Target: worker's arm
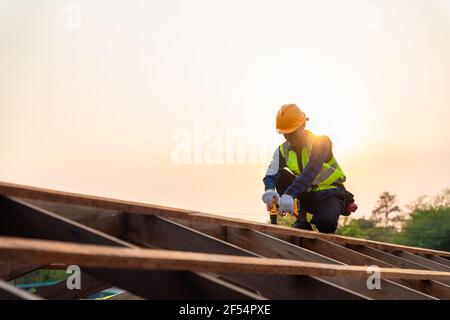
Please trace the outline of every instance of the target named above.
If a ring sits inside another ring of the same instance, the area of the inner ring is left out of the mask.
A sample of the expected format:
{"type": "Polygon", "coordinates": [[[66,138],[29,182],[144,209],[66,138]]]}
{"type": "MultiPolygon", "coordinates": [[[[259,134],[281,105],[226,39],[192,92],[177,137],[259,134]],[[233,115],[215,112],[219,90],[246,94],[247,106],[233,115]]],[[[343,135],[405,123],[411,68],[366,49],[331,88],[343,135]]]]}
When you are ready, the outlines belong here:
{"type": "Polygon", "coordinates": [[[285,194],[291,195],[294,199],[300,194],[307,190],[319,172],[324,162],[328,161],[332,158],[331,149],[331,142],[328,136],[317,136],[313,143],[312,152],[308,163],[300,175],[297,177],[295,179],[285,192],[285,194]]]}
{"type": "Polygon", "coordinates": [[[273,154],[273,158],[270,165],[267,170],[266,173],[265,178],[264,176],[263,181],[265,188],[265,190],[274,189],[282,171],[281,171],[286,165],[285,160],[281,155],[278,147],[273,154]]]}

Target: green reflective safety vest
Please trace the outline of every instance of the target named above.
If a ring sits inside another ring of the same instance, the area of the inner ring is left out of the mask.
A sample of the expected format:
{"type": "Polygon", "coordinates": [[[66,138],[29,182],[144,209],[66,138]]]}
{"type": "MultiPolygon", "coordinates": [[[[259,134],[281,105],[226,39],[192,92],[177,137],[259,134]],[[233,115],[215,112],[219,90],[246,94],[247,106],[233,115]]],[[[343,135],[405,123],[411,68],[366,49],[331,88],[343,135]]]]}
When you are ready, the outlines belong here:
{"type": "MultiPolygon", "coordinates": [[[[295,175],[298,176],[308,163],[312,151],[313,143],[315,136],[311,131],[305,129],[306,135],[306,142],[301,150],[301,162],[300,162],[295,151],[291,147],[291,146],[287,141],[279,146],[280,153],[285,160],[287,168],[295,175]],[[287,159],[285,158],[287,153],[287,159]]],[[[329,189],[337,187],[337,184],[345,182],[346,178],[345,174],[335,159],[333,154],[331,160],[323,164],[319,172],[308,189],[308,191],[316,191],[329,189]]]]}

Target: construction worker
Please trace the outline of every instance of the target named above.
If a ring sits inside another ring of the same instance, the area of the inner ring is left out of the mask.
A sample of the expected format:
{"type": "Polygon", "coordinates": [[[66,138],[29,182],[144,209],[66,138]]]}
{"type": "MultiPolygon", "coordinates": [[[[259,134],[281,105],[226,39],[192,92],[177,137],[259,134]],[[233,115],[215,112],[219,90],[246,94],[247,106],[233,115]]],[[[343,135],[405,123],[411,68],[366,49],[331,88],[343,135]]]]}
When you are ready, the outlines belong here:
{"type": "MultiPolygon", "coordinates": [[[[333,233],[337,230],[339,215],[349,215],[348,205],[353,202],[353,195],[345,190],[344,184],[346,176],[334,157],[332,150],[332,142],[328,136],[316,136],[310,131],[305,129],[307,118],[302,110],[296,104],[285,104],[279,110],[276,117],[276,126],[277,132],[284,135],[286,141],[275,150],[272,161],[263,180],[265,187],[265,191],[261,198],[268,208],[275,199],[278,204],[278,210],[280,214],[287,213],[294,213],[294,198],[298,199],[300,210],[299,215],[293,227],[310,230],[315,230],[325,233],[333,233]],[[313,214],[309,219],[307,213],[313,214]]],[[[276,224],[277,214],[271,216],[271,223],[276,224]]]]}

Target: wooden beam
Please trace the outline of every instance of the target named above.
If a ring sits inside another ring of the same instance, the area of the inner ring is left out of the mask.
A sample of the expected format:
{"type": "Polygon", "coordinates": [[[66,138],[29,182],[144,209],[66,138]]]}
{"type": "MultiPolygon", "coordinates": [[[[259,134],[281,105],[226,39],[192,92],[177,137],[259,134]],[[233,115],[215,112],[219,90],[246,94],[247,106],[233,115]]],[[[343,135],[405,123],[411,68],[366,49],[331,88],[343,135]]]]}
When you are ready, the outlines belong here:
{"type": "Polygon", "coordinates": [[[347,248],[358,252],[365,255],[385,262],[391,265],[401,268],[407,268],[423,270],[429,269],[421,265],[401,258],[395,255],[379,250],[369,247],[358,245],[346,245],[347,248]]]}
{"type": "MultiPolygon", "coordinates": [[[[28,200],[26,202],[44,209],[47,210],[51,209],[56,211],[58,215],[63,213],[63,216],[70,219],[86,225],[95,225],[97,230],[103,231],[111,235],[115,236],[121,233],[124,225],[120,218],[121,213],[111,210],[105,210],[80,206],[73,206],[37,200],[28,200]]],[[[8,281],[25,275],[40,269],[66,269],[68,266],[54,265],[56,264],[41,266],[33,266],[15,263],[10,261],[6,262],[0,261],[0,278],[8,281]]]]}
{"type": "MultiPolygon", "coordinates": [[[[144,244],[148,247],[206,252],[228,254],[239,254],[239,249],[237,252],[216,248],[214,244],[216,239],[205,239],[205,235],[196,233],[166,219],[153,216],[128,214],[128,233],[123,237],[134,242],[144,244]],[[149,244],[157,244],[153,246],[149,244]]],[[[412,297],[425,297],[402,286],[408,285],[414,289],[424,292],[425,294],[433,296],[433,292],[439,297],[443,297],[442,292],[446,287],[441,287],[435,291],[433,285],[429,285],[405,283],[400,281],[401,287],[393,283],[389,282],[383,283],[382,287],[390,290],[368,290],[366,284],[360,281],[357,284],[361,290],[354,290],[355,287],[349,287],[346,283],[349,279],[340,279],[338,280],[326,278],[327,281],[356,292],[366,291],[366,296],[373,296],[377,299],[385,299],[389,296],[394,299],[398,299],[402,297],[410,299],[412,297]],[[421,289],[426,288],[426,292],[421,289]],[[402,293],[402,289],[407,292],[402,293]],[[394,289],[390,288],[395,285],[394,289]]],[[[222,227],[217,224],[216,229],[208,228],[214,234],[219,234],[228,241],[252,251],[259,253],[266,257],[282,257],[283,254],[275,242],[280,240],[273,238],[275,243],[271,242],[262,244],[255,242],[255,247],[246,247],[244,243],[249,240],[249,235],[260,233],[249,230],[227,227],[222,227]],[[246,233],[246,237],[241,237],[233,242],[233,239],[227,231],[219,230],[221,228],[228,230],[239,230],[246,233]],[[261,253],[261,250],[274,251],[272,256],[266,254],[268,252],[261,253]]],[[[322,262],[315,259],[308,259],[302,255],[310,255],[310,258],[320,256],[308,250],[288,244],[295,249],[300,252],[300,256],[293,255],[294,259],[300,258],[300,260],[322,262]]],[[[272,237],[261,234],[266,240],[272,237]]],[[[323,258],[327,262],[333,259],[323,258]]],[[[270,296],[270,293],[265,292],[265,296],[270,296]]],[[[292,248],[286,252],[292,253],[292,248]]],[[[283,256],[283,258],[289,258],[289,256],[283,256]]],[[[335,261],[333,262],[339,264],[339,262],[335,261]]]]}
{"type": "Polygon", "coordinates": [[[441,257],[441,259],[442,259],[442,258],[441,257]]]}
{"type": "Polygon", "coordinates": [[[29,293],[26,291],[20,289],[2,280],[0,280],[0,300],[42,300],[42,298],[36,295],[29,293]]]}
{"type": "Polygon", "coordinates": [[[385,262],[375,258],[365,255],[342,246],[323,239],[298,239],[294,239],[295,244],[326,256],[330,257],[346,264],[353,265],[362,265],[360,266],[376,265],[380,267],[390,267],[390,265],[385,262]]]}
{"type": "MultiPolygon", "coordinates": [[[[338,261],[316,253],[307,249],[295,245],[277,238],[255,231],[228,227],[227,230],[227,241],[234,243],[238,243],[245,248],[259,253],[268,258],[274,258],[295,259],[295,260],[344,265],[344,264],[338,261]]],[[[381,289],[377,290],[372,290],[368,289],[366,282],[357,279],[334,277],[328,277],[323,279],[362,294],[372,299],[391,299],[395,300],[404,299],[427,299],[431,298],[416,291],[397,284],[387,280],[381,280],[381,289]]]]}
{"type": "MultiPolygon", "coordinates": [[[[338,264],[344,264],[341,262],[327,257],[278,238],[274,237],[252,230],[216,225],[215,226],[203,224],[193,223],[187,220],[180,220],[176,220],[183,224],[187,224],[192,228],[215,235],[219,235],[223,240],[240,246],[246,249],[260,254],[265,257],[291,259],[305,261],[338,264]]],[[[372,299],[431,299],[429,292],[424,294],[408,287],[405,287],[403,280],[397,280],[398,284],[388,280],[381,280],[381,290],[369,290],[365,282],[358,279],[344,278],[326,278],[322,277],[322,279],[351,290],[372,299]]],[[[295,241],[298,238],[287,237],[287,240],[295,241]]]]}
{"type": "MultiPolygon", "coordinates": [[[[84,268],[83,271],[99,279],[110,283],[148,299],[261,299],[250,292],[246,292],[222,281],[203,274],[196,273],[153,270],[131,270],[124,272],[107,268],[84,268]],[[158,290],[162,287],[170,287],[174,290],[158,290]]],[[[0,196],[0,234],[23,237],[30,237],[44,239],[51,239],[70,242],[89,243],[130,248],[136,248],[136,246],[70,220],[17,200],[13,200],[0,196]]]]}
{"type": "MultiPolygon", "coordinates": [[[[381,260],[389,264],[389,265],[401,268],[406,268],[422,270],[430,269],[424,266],[382,251],[373,248],[361,246],[356,246],[348,245],[349,248],[371,257],[381,260]]],[[[415,289],[440,299],[450,299],[450,287],[447,282],[428,281],[420,280],[409,280],[404,284],[415,289]]]]}
{"type": "Polygon", "coordinates": [[[450,272],[450,268],[445,265],[439,263],[425,258],[418,255],[407,252],[392,251],[388,251],[388,252],[411,262],[415,262],[416,264],[420,264],[426,267],[431,270],[450,272]]]}
{"type": "MultiPolygon", "coordinates": [[[[51,265],[36,265],[20,264],[13,261],[2,261],[0,264],[0,278],[8,281],[22,277],[41,269],[47,269],[56,270],[62,266],[50,264],[51,265]]],[[[62,284],[58,284],[53,286],[52,285],[52,289],[48,289],[45,287],[37,289],[37,295],[46,299],[55,299],[55,292],[58,292],[58,295],[63,299],[65,293],[66,287],[62,287],[64,290],[55,290],[62,284]],[[47,290],[49,292],[47,295],[47,290]]],[[[74,296],[74,291],[70,293],[74,296]]],[[[79,293],[75,293],[75,297],[76,295],[79,293]]]]}
{"type": "MultiPolygon", "coordinates": [[[[146,247],[227,254],[248,255],[249,252],[237,246],[230,251],[230,243],[221,242],[202,233],[198,233],[192,229],[164,218],[154,216],[127,214],[126,220],[127,232],[121,238],[146,247]]],[[[335,285],[366,298],[381,299],[424,299],[428,297],[413,290],[399,286],[387,280],[382,280],[382,290],[369,290],[365,282],[359,280],[340,278],[320,278],[331,284],[335,285]]],[[[238,282],[245,285],[250,290],[259,292],[269,298],[295,299],[314,298],[324,298],[320,290],[313,290],[307,287],[304,280],[290,292],[279,290],[281,282],[280,276],[274,280],[277,285],[270,285],[273,277],[269,278],[265,275],[258,275],[258,281],[254,281],[247,275],[242,279],[238,279],[228,277],[229,281],[238,282]],[[311,296],[315,293],[319,294],[319,297],[311,296]],[[305,297],[305,291],[311,294],[305,297]],[[261,287],[261,283],[269,284],[261,287]],[[256,282],[256,286],[251,285],[256,282]]],[[[301,255],[293,255],[293,258],[307,261],[341,263],[334,260],[327,258],[305,249],[286,243],[290,248],[289,252],[293,249],[307,256],[303,260],[301,255]],[[323,260],[318,260],[317,257],[323,257],[323,260]]],[[[205,225],[208,232],[231,241],[233,237],[228,236],[225,229],[230,230],[234,229],[253,234],[260,234],[259,232],[228,227],[205,225]]],[[[268,239],[273,238],[274,243],[265,243],[260,247],[279,252],[276,242],[281,240],[261,234],[268,239]]],[[[62,205],[58,214],[66,215],[62,205]]],[[[242,241],[234,243],[242,246],[242,241]]],[[[329,288],[327,292],[332,299],[329,288]]],[[[199,227],[198,223],[192,226],[199,227]]],[[[269,255],[262,254],[263,256],[270,257],[269,255]]],[[[96,227],[95,222],[91,227],[96,227]]],[[[341,292],[338,296],[343,297],[341,292]]]]}
{"type": "Polygon", "coordinates": [[[325,281],[317,281],[316,277],[290,275],[268,274],[264,274],[264,280],[260,279],[263,274],[237,273],[220,273],[219,278],[243,287],[249,290],[256,289],[259,294],[263,294],[271,293],[267,298],[282,300],[358,300],[367,299],[367,297],[360,295],[353,291],[340,289],[332,283],[328,283],[325,281]],[[272,283],[276,283],[275,287],[272,283]]]}
{"type": "MultiPolygon", "coordinates": [[[[62,281],[56,284],[44,287],[40,287],[36,288],[36,295],[49,300],[69,300],[80,299],[91,294],[102,290],[111,287],[111,285],[103,281],[98,280],[84,273],[82,279],[83,284],[81,289],[69,290],[66,284],[66,281],[62,281]]],[[[60,264],[53,264],[37,266],[32,267],[26,264],[19,264],[7,261],[2,263],[6,265],[10,264],[11,271],[7,275],[10,279],[6,280],[11,280],[20,277],[26,276],[38,270],[66,270],[68,265],[60,264]]]]}
{"type": "MultiPolygon", "coordinates": [[[[253,253],[185,227],[163,218],[150,215],[143,215],[127,214],[124,220],[122,216],[115,214],[114,218],[119,219],[127,232],[118,236],[137,245],[148,247],[229,254],[253,256],[253,253]]],[[[228,276],[216,275],[239,286],[243,286],[249,290],[265,297],[275,299],[358,299],[362,297],[344,288],[334,285],[328,281],[324,281],[318,278],[309,278],[305,276],[275,275],[260,275],[247,274],[243,278],[240,274],[228,276]],[[291,289],[286,290],[279,284],[284,284],[291,289]]],[[[84,212],[81,207],[76,209],[83,212],[83,220],[87,225],[96,229],[99,219],[84,219],[97,214],[93,212],[84,212]]],[[[66,215],[65,206],[60,204],[56,207],[59,215],[79,218],[80,214],[76,214],[71,207],[66,215]]],[[[114,222],[110,220],[110,225],[115,226],[114,222]]],[[[113,228],[113,233],[118,228],[113,228]]]]}
{"type": "Polygon", "coordinates": [[[158,215],[168,217],[189,219],[193,221],[245,228],[268,233],[314,239],[318,238],[342,244],[350,244],[370,246],[380,250],[387,249],[406,252],[427,254],[450,257],[450,252],[405,246],[340,236],[332,234],[325,234],[292,228],[272,225],[254,222],[241,219],[236,219],[187,210],[120,200],[106,198],[51,190],[2,182],[0,182],[0,194],[8,196],[30,199],[40,200],[99,208],[141,214],[158,215]]]}
{"type": "MultiPolygon", "coordinates": [[[[160,270],[172,270],[204,272],[232,272],[282,274],[290,274],[316,276],[367,278],[370,272],[368,268],[360,266],[347,266],[285,260],[198,253],[169,250],[144,249],[136,248],[121,248],[106,246],[78,244],[55,241],[27,239],[10,237],[0,237],[0,259],[7,260],[14,260],[19,262],[45,264],[55,262],[74,264],[85,267],[125,269],[160,270]]],[[[446,280],[450,280],[450,272],[422,270],[389,268],[380,268],[380,278],[385,279],[446,280]]]]}
{"type": "MultiPolygon", "coordinates": [[[[127,234],[122,237],[135,243],[141,243],[147,247],[227,254],[241,255],[239,247],[235,250],[229,250],[229,244],[221,244],[217,247],[217,239],[209,238],[202,233],[197,233],[193,230],[166,219],[154,216],[126,214],[126,217],[118,217],[119,213],[111,211],[102,219],[110,219],[112,232],[116,232],[116,223],[110,217],[120,220],[122,226],[127,225],[127,234]]],[[[289,259],[288,253],[292,253],[292,249],[297,252],[291,258],[306,261],[342,264],[337,261],[317,254],[306,249],[283,242],[292,248],[283,251],[278,248],[270,253],[273,244],[277,245],[277,241],[283,241],[258,232],[239,228],[204,225],[213,235],[219,235],[223,238],[227,238],[228,242],[247,249],[254,252],[259,253],[266,257],[280,257],[289,259]],[[234,237],[230,236],[230,231],[246,234],[233,242],[234,237]],[[257,241],[249,241],[252,237],[259,235],[257,241]]],[[[325,278],[324,280],[359,293],[374,299],[397,299],[401,298],[410,299],[424,296],[403,287],[406,286],[432,296],[442,299],[449,297],[448,286],[434,281],[397,281],[401,286],[383,279],[382,290],[369,290],[364,282],[345,279],[325,278]]],[[[43,203],[46,208],[56,209],[61,215],[79,218],[75,213],[81,210],[83,218],[88,225],[97,229],[97,224],[104,225],[98,217],[98,212],[85,212],[79,208],[74,209],[69,206],[60,204],[50,206],[46,203],[43,203]],[[96,215],[97,219],[86,219],[96,215]]],[[[280,297],[280,292],[274,292],[273,288],[268,292],[263,292],[266,297],[280,297]]],[[[395,259],[404,260],[399,258],[369,247],[361,247],[386,256],[391,256],[395,259]]],[[[304,287],[298,288],[312,292],[316,291],[304,287]]],[[[411,264],[410,268],[413,269],[419,265],[411,264]]],[[[258,287],[257,291],[261,292],[261,288],[258,287]]],[[[199,225],[194,223],[194,228],[199,225]]],[[[108,233],[110,230],[102,230],[108,233]]],[[[277,279],[277,284],[281,280],[277,279]]]]}
{"type": "Polygon", "coordinates": [[[44,266],[37,266],[39,265],[33,266],[29,265],[15,262],[16,261],[0,261],[0,279],[2,279],[8,281],[20,277],[33,271],[35,271],[39,269],[44,266]]]}
{"type": "Polygon", "coordinates": [[[433,261],[444,265],[448,267],[450,267],[450,260],[449,260],[446,258],[444,258],[437,256],[425,254],[420,254],[422,257],[433,261]]]}
{"type": "Polygon", "coordinates": [[[126,242],[102,232],[86,227],[81,224],[42,209],[33,206],[22,201],[9,199],[0,195],[0,235],[20,236],[34,238],[62,240],[62,241],[84,243],[94,243],[100,245],[111,245],[112,243],[123,246],[129,246],[126,242]]]}
{"type": "MultiPolygon", "coordinates": [[[[87,274],[83,274],[83,286],[81,290],[68,290],[65,281],[46,287],[36,288],[35,294],[46,299],[69,300],[80,299],[87,295],[88,295],[112,286],[104,282],[91,277],[87,274]]],[[[2,261],[0,264],[0,278],[9,281],[43,269],[48,270],[67,270],[67,265],[60,264],[38,265],[19,264],[13,261],[2,261]]]]}
{"type": "MultiPolygon", "coordinates": [[[[429,265],[429,260],[423,257],[419,256],[419,260],[415,258],[418,256],[408,253],[402,256],[405,258],[401,257],[392,253],[386,252],[369,247],[348,245],[346,246],[351,249],[385,262],[386,262],[392,266],[395,266],[401,268],[406,268],[424,270],[436,270],[431,268],[434,264],[429,265]],[[428,265],[421,264],[422,263],[426,263],[428,265]]],[[[449,287],[450,281],[443,281],[442,283],[449,287]]],[[[446,269],[441,270],[442,271],[450,271],[446,269]]]]}
{"type": "Polygon", "coordinates": [[[208,253],[215,253],[232,255],[251,256],[256,256],[253,252],[243,249],[238,246],[233,245],[220,240],[195,230],[160,217],[145,215],[126,214],[126,230],[122,237],[127,240],[140,245],[144,244],[147,247],[151,247],[172,250],[186,251],[208,253]]]}
{"type": "MultiPolygon", "coordinates": [[[[127,231],[122,238],[145,247],[159,248],[171,250],[184,250],[192,252],[215,253],[230,255],[261,257],[258,254],[202,233],[164,218],[154,216],[127,214],[127,231]]],[[[310,278],[304,276],[253,274],[231,274],[225,275],[223,274],[219,276],[237,285],[243,285],[247,289],[256,292],[270,299],[356,299],[363,298],[363,296],[347,288],[337,285],[330,281],[314,277],[310,278]]]]}
{"type": "Polygon", "coordinates": [[[125,218],[123,213],[119,211],[75,205],[38,200],[27,200],[23,202],[45,210],[79,223],[90,226],[95,225],[95,229],[109,234],[115,237],[119,236],[124,233],[124,228],[126,224],[124,220],[125,218]]]}
{"type": "MultiPolygon", "coordinates": [[[[369,252],[376,253],[378,250],[371,247],[360,246],[368,249],[364,252],[360,252],[346,247],[351,247],[355,248],[355,246],[349,245],[345,247],[341,245],[332,243],[322,239],[307,239],[291,238],[291,241],[296,244],[325,255],[331,256],[335,259],[347,264],[366,265],[374,265],[380,267],[391,268],[399,265],[389,263],[391,260],[382,259],[382,255],[377,254],[373,255],[364,254],[369,252]]],[[[446,284],[434,282],[425,283],[421,280],[411,280],[407,281],[403,279],[391,279],[395,283],[437,298],[447,297],[448,293],[446,284]]],[[[411,269],[415,269],[415,265],[409,265],[411,269]]],[[[444,279],[443,282],[447,282],[444,279]]]]}
{"type": "Polygon", "coordinates": [[[67,284],[65,280],[53,285],[49,286],[36,288],[36,294],[46,299],[51,300],[75,300],[82,299],[90,295],[95,293],[106,289],[112,287],[109,283],[99,280],[93,277],[86,273],[82,273],[81,278],[82,285],[80,289],[68,289],[67,284]]]}

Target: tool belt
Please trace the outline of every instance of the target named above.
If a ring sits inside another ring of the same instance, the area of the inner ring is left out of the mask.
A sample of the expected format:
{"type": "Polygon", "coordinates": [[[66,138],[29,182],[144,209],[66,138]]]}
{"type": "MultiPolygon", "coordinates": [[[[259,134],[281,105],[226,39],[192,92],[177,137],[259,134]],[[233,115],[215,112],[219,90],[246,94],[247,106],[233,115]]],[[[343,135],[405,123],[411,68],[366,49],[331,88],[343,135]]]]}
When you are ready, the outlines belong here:
{"type": "Polygon", "coordinates": [[[339,190],[337,192],[335,196],[340,199],[344,202],[344,209],[342,213],[341,211],[341,215],[345,216],[349,216],[351,213],[348,209],[348,208],[350,204],[355,202],[353,194],[347,190],[343,184],[339,184],[338,187],[339,190]]]}

